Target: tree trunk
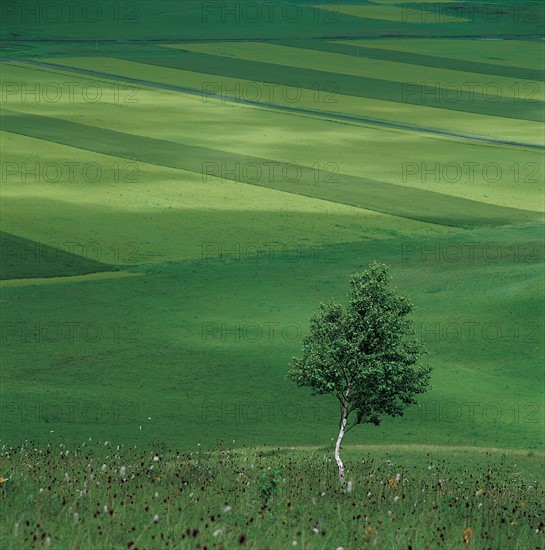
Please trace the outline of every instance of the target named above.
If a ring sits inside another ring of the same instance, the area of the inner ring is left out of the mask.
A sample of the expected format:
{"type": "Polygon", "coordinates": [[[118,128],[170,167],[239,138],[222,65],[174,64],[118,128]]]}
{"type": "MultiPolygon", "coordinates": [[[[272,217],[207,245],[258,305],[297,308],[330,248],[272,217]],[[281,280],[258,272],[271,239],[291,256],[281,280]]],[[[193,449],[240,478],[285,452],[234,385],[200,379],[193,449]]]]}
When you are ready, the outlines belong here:
{"type": "Polygon", "coordinates": [[[345,479],[345,472],[344,465],[341,459],[340,454],[340,448],[345,432],[347,422],[348,412],[348,408],[350,388],[350,384],[348,384],[345,394],[340,425],[340,429],[335,448],[335,459],[339,469],[339,475],[341,483],[344,483],[345,479]]]}

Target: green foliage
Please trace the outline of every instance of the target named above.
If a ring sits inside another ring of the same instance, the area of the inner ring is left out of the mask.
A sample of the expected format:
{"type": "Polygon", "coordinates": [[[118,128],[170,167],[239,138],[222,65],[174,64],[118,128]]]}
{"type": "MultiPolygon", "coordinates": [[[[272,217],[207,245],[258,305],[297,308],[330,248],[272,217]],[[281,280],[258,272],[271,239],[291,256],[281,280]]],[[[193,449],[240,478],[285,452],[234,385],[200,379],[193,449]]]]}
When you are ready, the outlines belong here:
{"type": "Polygon", "coordinates": [[[389,274],[387,265],[372,262],[367,270],[353,275],[350,282],[349,302],[346,309],[334,301],[320,305],[320,311],[312,316],[310,323],[310,333],[303,341],[303,355],[300,359],[294,357],[288,375],[298,386],[310,386],[315,394],[334,394],[342,405],[345,395],[349,393],[349,412],[356,411],[355,424],[367,422],[379,425],[381,415],[400,416],[406,406],[415,403],[415,394],[427,392],[431,368],[427,366],[414,366],[424,353],[423,345],[416,339],[412,321],[406,317],[414,309],[408,298],[388,288],[389,274]]]}
{"type": "Polygon", "coordinates": [[[280,482],[280,475],[281,473],[279,468],[272,469],[268,469],[261,474],[260,481],[260,486],[261,494],[263,501],[264,505],[266,505],[271,497],[278,492],[278,486],[280,482]]]}

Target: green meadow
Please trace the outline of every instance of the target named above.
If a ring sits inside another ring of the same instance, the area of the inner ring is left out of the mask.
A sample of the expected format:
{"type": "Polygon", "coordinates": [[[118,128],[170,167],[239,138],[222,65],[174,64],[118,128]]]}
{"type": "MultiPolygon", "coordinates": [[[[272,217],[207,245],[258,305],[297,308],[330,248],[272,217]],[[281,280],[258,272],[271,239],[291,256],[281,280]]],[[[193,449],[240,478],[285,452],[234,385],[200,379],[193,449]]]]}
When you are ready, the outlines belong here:
{"type": "Polygon", "coordinates": [[[543,8],[538,2],[352,2],[317,4],[313,2],[185,1],[65,3],[40,1],[3,4],[1,32],[1,246],[0,493],[5,520],[0,530],[1,547],[156,548],[456,548],[461,547],[543,548],[545,286],[543,8]],[[414,302],[416,335],[426,344],[432,389],[402,416],[351,429],[342,444],[354,490],[340,488],[331,452],[339,421],[335,398],[314,397],[285,379],[290,358],[299,354],[312,312],[329,297],[344,302],[350,274],[374,260],[390,265],[394,285],[414,302]]]}

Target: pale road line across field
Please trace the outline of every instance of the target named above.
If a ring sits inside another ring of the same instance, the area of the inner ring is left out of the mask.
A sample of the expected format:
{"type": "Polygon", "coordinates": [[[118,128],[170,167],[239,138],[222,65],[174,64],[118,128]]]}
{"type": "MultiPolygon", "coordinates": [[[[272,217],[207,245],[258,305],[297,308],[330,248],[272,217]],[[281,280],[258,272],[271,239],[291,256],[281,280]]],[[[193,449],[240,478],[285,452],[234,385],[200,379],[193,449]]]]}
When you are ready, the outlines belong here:
{"type": "MultiPolygon", "coordinates": [[[[512,141],[500,140],[482,136],[455,132],[448,132],[414,125],[397,123],[368,117],[317,110],[308,108],[279,105],[272,103],[245,99],[231,98],[226,96],[221,99],[233,103],[249,105],[283,112],[289,114],[316,117],[339,123],[356,123],[414,132],[436,136],[500,146],[544,150],[545,146],[541,145],[512,141]]],[[[0,58],[0,62],[40,67],[101,78],[109,80],[113,80],[155,88],[160,88],[203,97],[203,91],[193,88],[161,83],[106,73],[89,69],[78,68],[40,61],[5,58],[0,58]]],[[[211,94],[206,97],[213,98],[211,94]]]]}
{"type": "Polygon", "coordinates": [[[67,275],[47,277],[30,277],[7,279],[0,280],[0,288],[31,286],[56,284],[75,283],[100,281],[112,279],[143,276],[144,272],[122,271],[109,271],[103,272],[93,272],[81,275],[67,275]]]}

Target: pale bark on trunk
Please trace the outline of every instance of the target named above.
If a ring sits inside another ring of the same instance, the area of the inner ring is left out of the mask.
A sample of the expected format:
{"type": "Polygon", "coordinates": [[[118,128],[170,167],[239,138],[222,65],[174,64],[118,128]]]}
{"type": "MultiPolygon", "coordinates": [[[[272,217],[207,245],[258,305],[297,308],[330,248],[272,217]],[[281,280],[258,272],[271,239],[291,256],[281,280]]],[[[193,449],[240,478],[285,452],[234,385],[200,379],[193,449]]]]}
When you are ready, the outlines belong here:
{"type": "Polygon", "coordinates": [[[339,471],[339,475],[341,483],[344,483],[345,479],[345,468],[340,456],[340,448],[343,438],[345,434],[346,427],[348,414],[348,408],[350,389],[350,384],[348,384],[345,394],[344,400],[339,434],[336,442],[335,451],[335,460],[337,464],[339,471]]]}

